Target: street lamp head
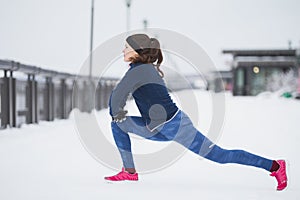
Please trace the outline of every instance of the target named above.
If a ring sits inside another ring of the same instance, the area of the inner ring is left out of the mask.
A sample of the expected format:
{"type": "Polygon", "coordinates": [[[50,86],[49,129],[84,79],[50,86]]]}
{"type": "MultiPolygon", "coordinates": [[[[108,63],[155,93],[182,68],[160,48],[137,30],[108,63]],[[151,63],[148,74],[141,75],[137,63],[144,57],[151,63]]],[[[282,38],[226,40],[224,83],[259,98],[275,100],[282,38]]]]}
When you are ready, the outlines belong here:
{"type": "Polygon", "coordinates": [[[126,0],[126,4],[128,8],[129,7],[131,6],[131,0],[126,0]]]}

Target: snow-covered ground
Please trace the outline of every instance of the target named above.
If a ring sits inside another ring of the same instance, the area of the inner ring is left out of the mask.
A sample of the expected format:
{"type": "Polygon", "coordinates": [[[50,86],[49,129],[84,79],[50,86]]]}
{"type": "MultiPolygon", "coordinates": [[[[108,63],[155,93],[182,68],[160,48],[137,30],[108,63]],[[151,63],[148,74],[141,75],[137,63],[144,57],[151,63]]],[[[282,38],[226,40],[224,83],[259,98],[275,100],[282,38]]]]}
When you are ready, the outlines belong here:
{"type": "MultiPolygon", "coordinates": [[[[289,187],[284,191],[277,193],[275,179],[264,170],[232,164],[220,165],[207,160],[200,159],[190,152],[186,152],[184,156],[172,165],[162,170],[152,173],[140,175],[140,181],[136,183],[123,183],[109,184],[102,180],[104,176],[114,174],[115,172],[96,161],[86,150],[81,143],[80,137],[77,133],[73,117],[67,120],[57,120],[53,122],[41,122],[37,125],[25,125],[18,129],[9,129],[0,131],[0,200],[13,200],[26,199],[30,200],[41,199],[61,200],[70,199],[74,200],[127,199],[208,199],[285,199],[300,199],[300,160],[297,154],[300,149],[299,145],[300,137],[300,101],[280,98],[270,95],[263,95],[256,97],[233,97],[226,93],[226,118],[221,137],[217,143],[226,148],[243,149],[273,159],[285,158],[288,162],[289,187]]],[[[211,117],[208,93],[198,91],[197,96],[199,100],[200,118],[203,122],[197,126],[205,133],[210,122],[207,118],[211,117]]],[[[136,138],[133,140],[135,151],[145,151],[143,147],[151,148],[150,142],[136,138]]],[[[108,137],[110,136],[108,110],[104,110],[97,113],[107,131],[108,137]]],[[[163,148],[164,143],[151,142],[155,148],[163,148]]],[[[88,119],[89,114],[82,114],[88,119]]],[[[128,106],[132,108],[132,101],[128,106]]]]}

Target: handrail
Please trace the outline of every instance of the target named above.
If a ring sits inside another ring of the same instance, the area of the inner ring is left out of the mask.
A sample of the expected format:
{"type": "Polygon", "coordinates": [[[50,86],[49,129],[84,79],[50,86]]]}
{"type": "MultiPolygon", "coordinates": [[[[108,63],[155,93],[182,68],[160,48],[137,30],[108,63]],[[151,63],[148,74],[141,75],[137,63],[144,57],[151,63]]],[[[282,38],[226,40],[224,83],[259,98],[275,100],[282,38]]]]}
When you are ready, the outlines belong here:
{"type": "MultiPolygon", "coordinates": [[[[54,77],[64,79],[68,78],[71,79],[75,79],[90,80],[90,79],[94,81],[99,80],[99,77],[93,77],[91,78],[87,75],[77,75],[64,72],[60,72],[53,70],[45,69],[32,65],[22,64],[22,63],[11,60],[1,60],[0,58],[0,70],[13,71],[18,71],[27,74],[37,75],[36,74],[46,77],[54,77]]],[[[104,77],[101,79],[106,80],[113,80],[117,82],[118,78],[108,77],[104,77]]]]}
{"type": "Polygon", "coordinates": [[[19,117],[25,117],[25,123],[37,123],[42,119],[50,121],[57,117],[61,119],[66,119],[73,108],[77,108],[84,112],[91,112],[93,107],[98,110],[105,108],[108,106],[109,95],[113,89],[118,80],[117,78],[103,77],[105,78],[93,77],[90,78],[88,75],[78,75],[65,72],[60,72],[31,65],[24,64],[11,60],[0,60],[0,70],[4,70],[4,77],[0,77],[0,83],[1,87],[0,94],[0,129],[8,127],[16,127],[23,123],[18,121],[19,117]],[[14,74],[13,72],[20,72],[28,75],[28,79],[24,82],[20,81],[21,77],[14,74]],[[24,103],[18,104],[17,105],[17,100],[24,103]],[[22,86],[23,90],[17,90],[22,86]],[[10,72],[8,77],[6,72],[10,72]],[[43,79],[45,79],[45,83],[43,83],[43,79]],[[25,104],[25,106],[20,106],[25,104]]]}

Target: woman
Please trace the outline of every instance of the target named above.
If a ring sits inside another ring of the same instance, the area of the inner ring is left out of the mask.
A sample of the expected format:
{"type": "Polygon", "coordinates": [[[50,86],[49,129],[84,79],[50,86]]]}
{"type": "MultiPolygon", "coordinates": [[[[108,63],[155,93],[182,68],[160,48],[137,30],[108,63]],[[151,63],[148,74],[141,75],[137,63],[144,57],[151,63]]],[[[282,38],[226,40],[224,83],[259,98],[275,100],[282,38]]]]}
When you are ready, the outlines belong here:
{"type": "Polygon", "coordinates": [[[131,144],[128,132],[136,134],[150,140],[159,141],[175,141],[187,148],[191,151],[207,159],[220,163],[234,163],[262,168],[272,173],[270,175],[275,177],[278,183],[277,190],[283,190],[287,185],[286,165],[284,160],[272,160],[258,156],[242,150],[225,150],[213,143],[195,128],[187,115],[176,106],[170,96],[163,80],[164,75],[160,68],[163,58],[158,39],[150,38],[145,34],[135,34],[127,37],[124,51],[124,62],[130,62],[130,68],[111,94],[109,105],[112,118],[111,125],[114,139],[120,153],[123,163],[122,171],[116,175],[104,178],[110,181],[138,181],[138,176],[135,167],[131,150],[131,144]],[[141,117],[126,116],[127,112],[123,109],[126,103],[127,97],[131,93],[141,114],[141,117]]]}

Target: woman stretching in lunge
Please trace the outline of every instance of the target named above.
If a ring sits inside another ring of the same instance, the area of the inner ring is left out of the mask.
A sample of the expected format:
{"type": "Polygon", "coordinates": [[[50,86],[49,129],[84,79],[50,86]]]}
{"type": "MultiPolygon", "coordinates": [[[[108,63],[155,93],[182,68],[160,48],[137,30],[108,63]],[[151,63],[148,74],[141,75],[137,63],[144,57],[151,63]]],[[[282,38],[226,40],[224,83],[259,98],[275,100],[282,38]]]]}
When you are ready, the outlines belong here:
{"type": "Polygon", "coordinates": [[[164,74],[160,69],[163,58],[158,40],[154,38],[150,38],[144,34],[137,34],[129,36],[126,40],[124,52],[124,62],[130,62],[130,68],[111,94],[109,105],[112,118],[111,126],[115,142],[119,150],[123,163],[123,168],[121,172],[116,175],[104,178],[110,181],[122,181],[127,180],[134,181],[138,181],[138,174],[135,169],[133,158],[131,151],[131,142],[128,133],[133,133],[148,139],[156,141],[175,141],[187,148],[191,151],[201,156],[218,163],[234,163],[262,168],[271,173],[270,175],[275,177],[278,183],[277,190],[283,190],[287,185],[286,164],[284,160],[272,160],[241,150],[226,150],[213,143],[194,127],[188,116],[175,105],[170,96],[162,78],[164,74]],[[126,103],[127,97],[131,93],[141,114],[141,117],[126,116],[127,111],[123,110],[126,103]]]}

